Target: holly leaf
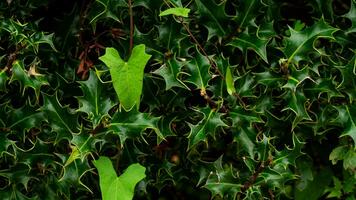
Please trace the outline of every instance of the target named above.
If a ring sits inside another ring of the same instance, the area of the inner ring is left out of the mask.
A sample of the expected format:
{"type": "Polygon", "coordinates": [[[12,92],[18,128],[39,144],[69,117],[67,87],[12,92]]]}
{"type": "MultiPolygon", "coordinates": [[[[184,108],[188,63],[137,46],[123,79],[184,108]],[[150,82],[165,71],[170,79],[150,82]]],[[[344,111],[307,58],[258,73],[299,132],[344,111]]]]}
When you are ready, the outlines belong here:
{"type": "Polygon", "coordinates": [[[347,18],[351,21],[351,27],[346,31],[346,35],[347,34],[351,33],[356,32],[356,2],[355,0],[351,0],[351,4],[349,12],[344,15],[343,16],[347,18]]]}
{"type": "Polygon", "coordinates": [[[142,91],[144,71],[144,68],[151,56],[145,53],[145,45],[141,44],[133,48],[131,55],[128,61],[126,62],[122,60],[117,50],[113,48],[106,48],[105,55],[101,56],[99,59],[105,63],[109,68],[114,88],[117,94],[121,104],[125,111],[129,111],[136,105],[137,111],[140,104],[140,100],[142,91]]]}
{"type": "Polygon", "coordinates": [[[308,79],[313,81],[309,73],[309,67],[307,66],[300,70],[296,69],[295,66],[291,66],[290,69],[291,72],[290,73],[288,76],[288,80],[286,84],[282,86],[284,87],[282,88],[287,88],[293,91],[294,92],[296,91],[297,87],[307,79],[308,79]]]}
{"type": "Polygon", "coordinates": [[[342,79],[341,83],[335,88],[346,93],[349,98],[350,103],[351,102],[355,99],[356,99],[356,92],[354,89],[356,86],[356,55],[344,66],[334,66],[341,72],[342,78],[342,79]]]}
{"type": "Polygon", "coordinates": [[[188,17],[188,15],[190,11],[190,9],[186,8],[177,7],[175,8],[170,8],[166,10],[161,12],[159,15],[160,16],[174,15],[184,17],[188,17]]]}
{"type": "Polygon", "coordinates": [[[96,27],[96,23],[99,19],[106,18],[110,18],[116,21],[120,22],[118,11],[118,7],[127,7],[127,3],[123,0],[97,0],[91,5],[90,9],[89,14],[88,14],[90,22],[94,27],[95,28],[96,27]]]}
{"type": "Polygon", "coordinates": [[[57,143],[59,139],[66,139],[70,140],[73,134],[79,133],[78,117],[78,113],[73,113],[68,110],[68,106],[63,107],[59,102],[57,98],[57,95],[52,95],[52,96],[45,94],[43,96],[43,101],[44,99],[43,106],[39,109],[44,112],[48,120],[48,123],[52,124],[51,125],[52,131],[56,132],[57,134],[56,141],[57,143]]]}
{"type": "Polygon", "coordinates": [[[101,121],[103,117],[108,116],[109,111],[114,105],[114,103],[106,93],[105,94],[104,84],[99,81],[96,74],[92,70],[90,72],[88,80],[84,81],[79,81],[82,90],[84,95],[81,97],[77,97],[78,101],[80,105],[78,111],[88,114],[88,118],[91,122],[93,127],[96,127],[101,121]]]}
{"type": "Polygon", "coordinates": [[[210,69],[210,64],[207,58],[202,55],[198,50],[195,56],[191,61],[186,64],[187,72],[182,72],[180,73],[185,73],[189,76],[183,81],[194,84],[195,86],[203,92],[205,92],[208,85],[209,80],[213,77],[212,76],[209,71],[210,69]]]}
{"type": "Polygon", "coordinates": [[[23,133],[26,131],[30,130],[32,128],[40,128],[43,121],[46,121],[45,114],[44,112],[37,111],[37,109],[27,104],[26,105],[20,108],[13,110],[10,111],[8,115],[9,116],[8,121],[8,127],[11,129],[15,129],[23,133]]]}
{"type": "Polygon", "coordinates": [[[244,32],[245,33],[242,33],[238,36],[234,38],[233,39],[228,45],[238,48],[246,54],[247,52],[247,50],[252,50],[258,54],[266,63],[268,63],[267,56],[267,52],[266,47],[270,39],[264,39],[260,38],[255,34],[248,34],[244,32]]]}
{"type": "Polygon", "coordinates": [[[276,155],[274,160],[273,161],[273,162],[275,166],[278,165],[284,168],[285,169],[287,169],[288,165],[296,166],[296,164],[295,162],[297,158],[304,154],[306,154],[301,151],[305,143],[305,142],[300,141],[298,137],[297,137],[295,133],[293,133],[293,138],[292,136],[293,143],[293,147],[291,148],[287,146],[286,147],[284,150],[280,151],[277,151],[276,149],[276,155]]]}
{"type": "Polygon", "coordinates": [[[331,26],[326,23],[323,18],[316,23],[312,26],[300,31],[293,30],[290,26],[289,30],[291,34],[289,38],[284,39],[285,47],[281,49],[286,57],[288,64],[292,62],[297,63],[302,60],[309,60],[308,56],[312,51],[312,50],[316,51],[314,44],[315,40],[321,38],[334,39],[333,35],[338,29],[331,26]]]}
{"type": "Polygon", "coordinates": [[[241,97],[256,97],[256,95],[252,92],[254,92],[253,90],[256,86],[256,84],[253,76],[249,73],[245,73],[245,74],[239,77],[235,80],[235,84],[237,89],[237,94],[241,97]]]}
{"type": "Polygon", "coordinates": [[[338,116],[335,120],[335,122],[339,123],[343,128],[344,126],[344,130],[340,137],[348,136],[351,137],[354,142],[355,145],[356,143],[356,106],[352,105],[348,106],[336,107],[336,108],[338,111],[338,116]]]}
{"type": "Polygon", "coordinates": [[[118,112],[114,115],[110,125],[109,126],[109,130],[113,131],[114,133],[119,135],[121,144],[122,145],[124,144],[126,139],[129,138],[133,138],[140,137],[143,131],[147,129],[151,129],[155,131],[158,136],[162,139],[164,139],[164,138],[158,127],[159,117],[155,117],[147,113],[142,113],[134,111],[130,111],[132,112],[118,112]]]}
{"type": "Polygon", "coordinates": [[[293,121],[292,128],[293,130],[299,122],[303,120],[311,120],[311,119],[306,109],[305,105],[307,101],[307,99],[302,91],[297,90],[297,91],[288,90],[284,97],[285,97],[286,101],[287,103],[288,101],[288,106],[281,111],[289,110],[293,111],[295,114],[296,115],[293,121]]]}
{"type": "Polygon", "coordinates": [[[190,149],[195,145],[202,141],[206,140],[207,135],[210,134],[214,134],[217,127],[222,126],[226,126],[226,125],[221,119],[222,114],[217,112],[215,109],[212,109],[208,107],[207,107],[200,110],[194,110],[201,113],[202,113],[204,117],[203,118],[199,123],[195,125],[189,124],[189,125],[191,129],[188,138],[189,138],[189,142],[188,149],[190,149]]]}
{"type": "Polygon", "coordinates": [[[176,57],[172,57],[174,58],[170,59],[163,65],[158,69],[152,73],[154,73],[160,75],[164,80],[166,84],[166,90],[168,90],[172,88],[173,87],[177,87],[186,88],[185,84],[178,78],[179,73],[181,72],[181,68],[183,67],[184,63],[177,60],[176,57]]]}
{"type": "Polygon", "coordinates": [[[40,74],[32,74],[30,70],[29,71],[24,68],[24,66],[23,62],[19,61],[15,61],[13,64],[12,69],[12,75],[10,80],[10,84],[11,83],[16,80],[19,81],[23,88],[23,95],[27,88],[31,88],[35,91],[36,99],[40,98],[39,97],[41,86],[45,85],[49,85],[49,84],[45,76],[40,74]]]}
{"type": "Polygon", "coordinates": [[[219,4],[218,4],[213,0],[195,0],[199,15],[203,25],[208,29],[208,36],[207,40],[214,36],[222,37],[226,35],[226,30],[225,26],[226,22],[230,17],[226,14],[225,9],[225,3],[227,3],[223,1],[219,4]]]}
{"type": "Polygon", "coordinates": [[[253,21],[256,17],[257,14],[258,16],[258,11],[262,6],[261,0],[251,0],[249,1],[240,1],[239,4],[238,9],[238,13],[236,17],[235,18],[236,24],[237,22],[239,29],[244,28],[249,25],[254,23],[253,22],[253,21]]]}
{"type": "Polygon", "coordinates": [[[144,178],[146,177],[145,172],[146,168],[137,163],[131,165],[125,170],[123,174],[118,177],[109,158],[105,157],[99,157],[99,159],[94,161],[93,163],[97,169],[99,173],[100,188],[103,200],[132,200],[136,184],[144,178]]]}
{"type": "Polygon", "coordinates": [[[239,181],[237,175],[234,174],[231,166],[223,166],[222,161],[222,156],[213,163],[215,170],[211,171],[205,184],[203,187],[208,189],[212,193],[212,197],[219,196],[222,198],[227,197],[226,199],[235,199],[237,193],[241,191],[242,186],[239,181]]]}

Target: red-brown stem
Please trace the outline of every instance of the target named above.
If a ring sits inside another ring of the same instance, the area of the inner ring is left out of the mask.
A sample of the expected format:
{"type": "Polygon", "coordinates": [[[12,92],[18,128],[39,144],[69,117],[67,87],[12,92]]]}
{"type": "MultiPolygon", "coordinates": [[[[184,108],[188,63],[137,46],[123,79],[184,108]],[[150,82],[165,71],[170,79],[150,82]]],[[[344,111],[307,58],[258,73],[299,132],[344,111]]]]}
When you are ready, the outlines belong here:
{"type": "Polygon", "coordinates": [[[186,30],[190,36],[197,45],[200,50],[203,54],[208,60],[213,69],[222,77],[223,80],[224,78],[224,76],[220,71],[213,60],[212,61],[208,55],[205,50],[197,40],[193,34],[191,32],[188,26],[186,25],[181,17],[178,18],[178,19],[183,26],[186,30]]]}
{"type": "Polygon", "coordinates": [[[134,22],[132,8],[132,4],[131,0],[128,0],[129,13],[130,19],[130,46],[129,53],[130,55],[133,48],[133,43],[134,27],[134,22]]]}

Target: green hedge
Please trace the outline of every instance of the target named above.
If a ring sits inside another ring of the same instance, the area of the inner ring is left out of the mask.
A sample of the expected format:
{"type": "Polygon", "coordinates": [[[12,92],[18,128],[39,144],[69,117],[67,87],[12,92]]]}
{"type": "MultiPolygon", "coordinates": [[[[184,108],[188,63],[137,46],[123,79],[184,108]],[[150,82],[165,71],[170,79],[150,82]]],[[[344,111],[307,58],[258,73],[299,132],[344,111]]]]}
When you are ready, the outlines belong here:
{"type": "Polygon", "coordinates": [[[111,182],[124,185],[119,194],[134,195],[134,199],[216,199],[356,199],[356,0],[162,0],[49,0],[8,0],[0,2],[0,199],[99,199],[110,193],[111,182]],[[104,180],[109,170],[111,179],[104,180]]]}

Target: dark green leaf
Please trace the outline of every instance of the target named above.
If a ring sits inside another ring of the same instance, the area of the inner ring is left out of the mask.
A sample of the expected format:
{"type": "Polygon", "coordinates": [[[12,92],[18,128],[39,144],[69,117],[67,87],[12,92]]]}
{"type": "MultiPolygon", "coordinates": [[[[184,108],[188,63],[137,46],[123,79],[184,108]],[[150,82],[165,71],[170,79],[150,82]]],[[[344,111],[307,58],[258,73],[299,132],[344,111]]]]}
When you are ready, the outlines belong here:
{"type": "Polygon", "coordinates": [[[88,118],[91,122],[93,127],[96,127],[104,117],[108,115],[109,110],[115,105],[108,95],[105,94],[104,84],[99,81],[96,74],[92,70],[90,72],[88,80],[79,82],[84,95],[83,97],[79,97],[77,98],[80,105],[78,111],[88,114],[88,118]]]}

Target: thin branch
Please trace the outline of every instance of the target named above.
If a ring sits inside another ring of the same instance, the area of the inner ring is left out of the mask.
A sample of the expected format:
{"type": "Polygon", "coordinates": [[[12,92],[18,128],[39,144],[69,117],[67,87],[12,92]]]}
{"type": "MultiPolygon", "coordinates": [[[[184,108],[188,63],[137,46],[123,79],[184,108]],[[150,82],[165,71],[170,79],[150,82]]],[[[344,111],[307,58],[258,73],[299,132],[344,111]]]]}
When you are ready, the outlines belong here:
{"type": "Polygon", "coordinates": [[[246,110],[246,105],[244,101],[242,99],[239,94],[235,92],[235,93],[232,94],[238,99],[238,100],[245,110],[246,110]]]}
{"type": "Polygon", "coordinates": [[[129,53],[130,55],[133,48],[133,43],[134,27],[134,21],[133,17],[132,4],[131,0],[128,0],[129,13],[130,19],[130,46],[129,53]]]}
{"type": "Polygon", "coordinates": [[[266,168],[273,163],[272,158],[268,158],[268,160],[266,161],[262,161],[257,169],[244,184],[242,188],[241,189],[241,193],[243,193],[247,191],[256,181],[258,177],[263,171],[266,168]]]}
{"type": "Polygon", "coordinates": [[[199,49],[200,49],[203,54],[208,60],[213,69],[222,77],[223,80],[224,78],[224,76],[220,71],[213,60],[209,57],[205,50],[197,40],[190,30],[188,26],[186,25],[181,17],[178,17],[179,22],[181,23],[188,33],[193,40],[197,45],[199,49]]]}

